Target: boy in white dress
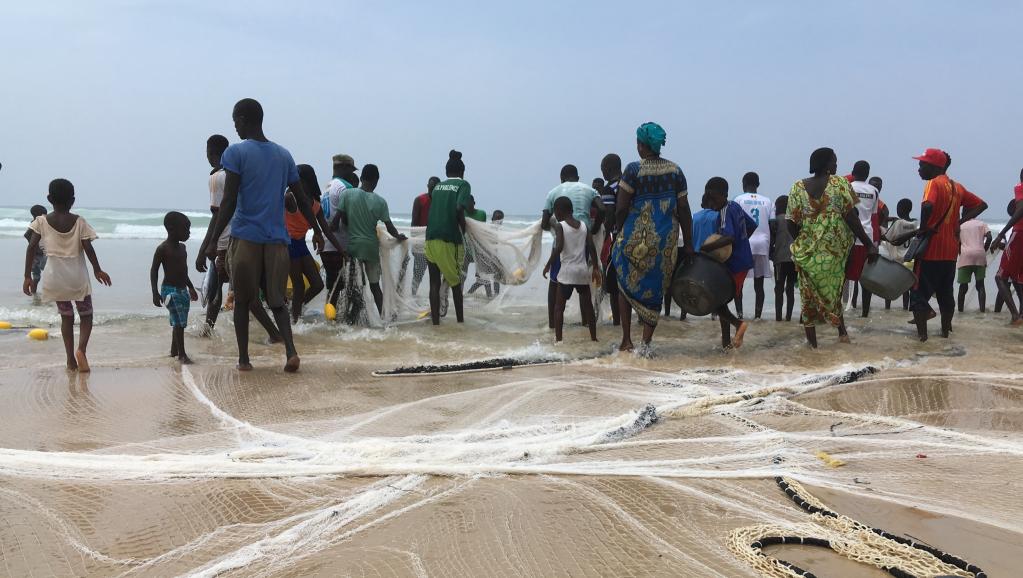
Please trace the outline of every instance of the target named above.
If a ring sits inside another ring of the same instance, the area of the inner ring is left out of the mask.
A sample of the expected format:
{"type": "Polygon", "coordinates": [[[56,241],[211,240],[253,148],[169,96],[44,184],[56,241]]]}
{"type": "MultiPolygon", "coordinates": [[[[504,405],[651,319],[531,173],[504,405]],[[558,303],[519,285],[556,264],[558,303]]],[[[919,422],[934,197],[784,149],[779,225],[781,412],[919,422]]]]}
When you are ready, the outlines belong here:
{"type": "Polygon", "coordinates": [[[30,226],[32,234],[27,251],[23,292],[31,296],[36,292],[37,284],[32,277],[32,267],[40,242],[46,247],[48,262],[42,276],[44,301],[55,301],[62,320],[61,331],[66,353],[67,369],[83,372],[90,371],[86,353],[93,323],[93,311],[91,295],[91,285],[85,260],[86,256],[93,268],[95,278],[103,285],[111,285],[110,277],[100,267],[92,242],[97,236],[93,228],[80,216],[69,212],[75,200],[73,183],[65,179],[54,179],[49,185],[48,199],[54,210],[48,214],[37,217],[30,226]],[[74,341],[74,312],[76,308],[80,319],[80,337],[77,350],[74,341]]]}

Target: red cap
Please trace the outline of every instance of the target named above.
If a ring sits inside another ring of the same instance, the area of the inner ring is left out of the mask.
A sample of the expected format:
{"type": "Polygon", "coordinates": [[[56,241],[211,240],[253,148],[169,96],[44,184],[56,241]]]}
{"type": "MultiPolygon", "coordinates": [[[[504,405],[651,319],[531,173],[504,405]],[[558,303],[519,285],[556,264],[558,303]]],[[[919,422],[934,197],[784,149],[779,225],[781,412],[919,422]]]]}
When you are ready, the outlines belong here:
{"type": "Polygon", "coordinates": [[[946,166],[948,159],[946,153],[939,149],[933,148],[928,148],[921,156],[912,157],[916,160],[942,168],[946,166]]]}

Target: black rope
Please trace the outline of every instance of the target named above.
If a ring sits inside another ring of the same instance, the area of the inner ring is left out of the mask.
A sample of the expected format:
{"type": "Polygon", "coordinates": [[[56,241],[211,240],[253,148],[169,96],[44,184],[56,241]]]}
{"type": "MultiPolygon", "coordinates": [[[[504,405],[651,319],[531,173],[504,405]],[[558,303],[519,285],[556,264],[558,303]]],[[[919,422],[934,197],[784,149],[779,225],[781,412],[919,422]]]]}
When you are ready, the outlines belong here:
{"type": "Polygon", "coordinates": [[[515,367],[542,364],[561,361],[561,359],[545,358],[527,360],[511,358],[495,358],[454,364],[432,365],[405,366],[390,370],[386,370],[375,372],[379,375],[424,374],[481,369],[495,369],[502,368],[509,369],[515,367]]]}
{"type": "MultiPolygon", "coordinates": [[[[868,528],[874,533],[884,538],[927,552],[942,561],[974,575],[974,578],[987,578],[986,573],[980,568],[956,556],[925,544],[899,536],[894,535],[878,528],[868,528]]],[[[775,481],[779,488],[802,509],[811,514],[820,514],[824,516],[837,518],[838,514],[832,511],[814,506],[802,499],[789,483],[781,477],[775,477],[775,481]]],[[[914,576],[899,569],[887,567],[883,569],[897,578],[915,578],[914,576]]],[[[759,542],[763,543],[765,539],[763,537],[759,542]]],[[[822,544],[807,544],[818,546],[822,544]]]]}

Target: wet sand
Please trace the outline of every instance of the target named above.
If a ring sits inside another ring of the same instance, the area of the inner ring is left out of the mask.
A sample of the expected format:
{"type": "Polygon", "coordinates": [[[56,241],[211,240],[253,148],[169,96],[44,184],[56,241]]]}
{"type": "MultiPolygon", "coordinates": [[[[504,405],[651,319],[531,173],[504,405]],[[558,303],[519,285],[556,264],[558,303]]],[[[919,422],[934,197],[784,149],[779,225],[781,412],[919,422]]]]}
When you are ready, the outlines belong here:
{"type": "MultiPolygon", "coordinates": [[[[830,330],[821,330],[821,350],[808,351],[795,323],[754,322],[741,353],[718,351],[718,325],[708,320],[661,323],[651,357],[612,354],[618,334],[602,324],[600,344],[589,343],[581,326],[566,327],[566,343],[556,347],[536,311],[522,310],[510,332],[498,316],[470,316],[466,326],[413,324],[378,332],[306,324],[298,330],[303,369],[296,377],[282,374],[283,351],[254,343],[256,371],[242,375],[233,370],[234,343],[229,323],[211,340],[187,337],[196,365],[184,370],[166,357],[170,333],[163,319],[138,319],[97,326],[91,349],[92,375],[65,372],[59,336],[40,344],[11,333],[0,337],[6,360],[0,376],[0,574],[15,576],[221,575],[240,576],[758,576],[726,546],[730,530],[757,524],[803,524],[810,520],[772,481],[777,474],[794,478],[833,509],[868,524],[944,549],[985,569],[989,576],[1014,576],[1023,560],[1023,385],[1018,374],[1020,333],[975,313],[960,316],[953,339],[916,343],[901,311],[852,322],[853,346],[842,346],[830,330]],[[564,356],[566,364],[451,376],[372,378],[371,371],[427,362],[448,363],[505,355],[525,357],[553,355],[564,356]],[[836,376],[870,366],[878,372],[844,385],[836,376]],[[813,455],[820,449],[847,463],[834,469],[813,455]],[[656,407],[657,422],[642,419],[647,404],[656,407]]],[[[887,574],[820,549],[785,546],[766,550],[822,576],[872,577],[887,574]]]]}

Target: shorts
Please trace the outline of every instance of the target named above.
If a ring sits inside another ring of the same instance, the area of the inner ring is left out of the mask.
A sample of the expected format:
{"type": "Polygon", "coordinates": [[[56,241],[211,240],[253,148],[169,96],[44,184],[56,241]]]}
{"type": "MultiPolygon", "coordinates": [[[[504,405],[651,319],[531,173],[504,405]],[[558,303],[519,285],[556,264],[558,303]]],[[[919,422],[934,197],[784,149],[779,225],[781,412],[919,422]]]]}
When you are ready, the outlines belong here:
{"type": "Polygon", "coordinates": [[[288,246],[289,259],[294,260],[298,260],[311,255],[311,253],[306,242],[305,238],[297,239],[292,238],[288,246]]]}
{"type": "Polygon", "coordinates": [[[382,270],[380,262],[375,262],[359,261],[362,263],[368,282],[372,284],[379,284],[382,272],[382,270]]]}
{"type": "Polygon", "coordinates": [[[557,277],[560,270],[561,265],[560,258],[554,258],[551,263],[551,267],[549,273],[550,276],[549,279],[551,283],[557,283],[557,277]]]}
{"type": "Polygon", "coordinates": [[[36,256],[34,257],[31,272],[31,276],[34,281],[38,283],[40,281],[42,273],[46,266],[47,260],[47,255],[41,252],[37,252],[36,256]]]}
{"type": "Polygon", "coordinates": [[[1008,243],[1003,253],[997,274],[997,277],[1010,280],[1015,283],[1019,283],[1023,282],[1023,233],[1015,233],[1008,243]]]}
{"type": "Polygon", "coordinates": [[[464,245],[436,239],[425,241],[425,254],[427,261],[438,268],[448,286],[453,287],[460,285],[462,281],[462,269],[465,257],[464,245]]]}
{"type": "MultiPolygon", "coordinates": [[[[74,301],[74,309],[77,309],[79,316],[91,316],[93,313],[93,309],[91,295],[86,295],[82,301],[74,301]]],[[[57,301],[56,303],[59,313],[63,317],[73,317],[74,313],[71,301],[57,301]]]]}
{"type": "Polygon", "coordinates": [[[190,297],[188,289],[184,287],[177,287],[162,285],[160,295],[165,307],[168,311],[170,324],[171,327],[180,328],[187,327],[190,304],[190,297]]]}
{"type": "Polygon", "coordinates": [[[772,265],[769,256],[765,255],[753,255],[754,264],[753,268],[754,278],[772,278],[772,265]]]}
{"type": "Polygon", "coordinates": [[[967,266],[959,267],[957,273],[957,282],[960,284],[969,284],[974,277],[978,283],[983,282],[986,275],[986,266],[982,265],[971,265],[967,266]]]}
{"type": "Polygon", "coordinates": [[[744,284],[746,278],[748,274],[748,269],[743,271],[732,273],[736,289],[736,295],[741,294],[742,288],[744,284]]]}
{"type": "Polygon", "coordinates": [[[862,245],[854,245],[848,257],[846,268],[846,279],[850,281],[859,281],[866,261],[866,247],[862,245]]]}
{"type": "Polygon", "coordinates": [[[590,285],[571,285],[558,283],[557,285],[563,296],[566,302],[571,298],[576,290],[588,289],[590,285]]]}
{"type": "Polygon", "coordinates": [[[236,302],[249,303],[258,298],[261,288],[269,308],[283,307],[286,302],[286,288],[289,277],[290,267],[287,245],[281,243],[261,244],[233,237],[227,253],[227,263],[236,302]]]}

